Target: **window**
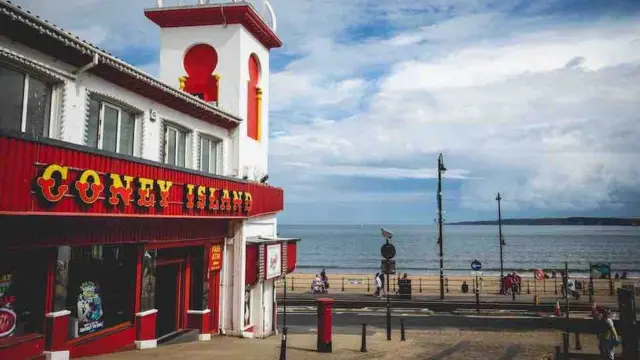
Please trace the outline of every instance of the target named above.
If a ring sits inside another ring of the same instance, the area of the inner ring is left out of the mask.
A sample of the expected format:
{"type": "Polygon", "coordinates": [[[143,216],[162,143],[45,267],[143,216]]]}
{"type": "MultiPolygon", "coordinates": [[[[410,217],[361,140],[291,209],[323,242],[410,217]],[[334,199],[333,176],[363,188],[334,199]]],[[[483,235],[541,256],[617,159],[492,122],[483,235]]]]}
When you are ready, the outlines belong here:
{"type": "Polygon", "coordinates": [[[69,322],[70,336],[75,338],[133,320],[133,306],[137,253],[137,248],[129,245],[95,245],[76,247],[64,246],[58,247],[58,255],[55,282],[56,295],[55,300],[55,310],[71,310],[71,315],[69,322]]]}
{"type": "Polygon", "coordinates": [[[209,137],[201,137],[200,146],[200,170],[205,172],[217,174],[218,172],[219,148],[221,143],[220,141],[209,137]]]}
{"type": "Polygon", "coordinates": [[[107,102],[90,97],[89,104],[87,135],[87,145],[96,148],[133,156],[134,154],[134,144],[136,129],[136,117],[134,113],[123,109],[107,102]]]}
{"type": "Polygon", "coordinates": [[[51,111],[53,86],[29,74],[0,66],[0,109],[0,129],[24,132],[36,136],[49,136],[49,131],[51,111]]]}
{"type": "Polygon", "coordinates": [[[165,158],[164,160],[166,164],[175,165],[185,167],[186,161],[186,150],[187,146],[186,142],[187,138],[187,133],[186,131],[175,126],[167,125],[165,128],[165,158]]]}

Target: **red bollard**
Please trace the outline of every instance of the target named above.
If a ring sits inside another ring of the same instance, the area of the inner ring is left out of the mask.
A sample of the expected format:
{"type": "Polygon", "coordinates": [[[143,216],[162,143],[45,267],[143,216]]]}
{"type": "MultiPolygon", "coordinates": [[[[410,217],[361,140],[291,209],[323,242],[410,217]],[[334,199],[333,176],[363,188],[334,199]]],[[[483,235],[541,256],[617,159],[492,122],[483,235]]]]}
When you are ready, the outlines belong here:
{"type": "Polygon", "coordinates": [[[326,353],[332,353],[332,305],[336,300],[329,298],[318,298],[316,300],[318,305],[317,310],[317,352],[326,353]]]}

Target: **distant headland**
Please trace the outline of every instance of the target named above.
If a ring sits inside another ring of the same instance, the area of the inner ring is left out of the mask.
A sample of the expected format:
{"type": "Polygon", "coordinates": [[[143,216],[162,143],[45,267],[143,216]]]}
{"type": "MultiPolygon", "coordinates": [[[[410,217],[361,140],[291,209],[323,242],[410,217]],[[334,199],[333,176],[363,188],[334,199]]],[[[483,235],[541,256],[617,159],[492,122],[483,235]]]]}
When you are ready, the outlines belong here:
{"type": "MultiPolygon", "coordinates": [[[[587,217],[569,217],[567,218],[528,218],[506,219],[502,219],[502,225],[582,225],[591,226],[595,225],[602,226],[640,226],[640,218],[609,218],[587,217]]],[[[449,223],[446,225],[497,225],[498,223],[497,218],[496,220],[476,221],[468,221],[449,223]]]]}

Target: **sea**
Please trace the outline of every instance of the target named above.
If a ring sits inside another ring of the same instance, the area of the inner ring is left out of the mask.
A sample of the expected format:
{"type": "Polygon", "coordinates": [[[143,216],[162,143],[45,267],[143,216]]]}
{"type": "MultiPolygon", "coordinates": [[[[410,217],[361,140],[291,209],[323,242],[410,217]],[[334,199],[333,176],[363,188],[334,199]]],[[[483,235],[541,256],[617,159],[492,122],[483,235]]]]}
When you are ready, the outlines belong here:
{"type": "MultiPolygon", "coordinates": [[[[393,232],[392,242],[396,249],[396,267],[398,272],[413,275],[439,275],[439,247],[437,243],[437,225],[278,225],[279,236],[302,238],[298,245],[297,273],[319,273],[324,267],[328,274],[373,274],[380,270],[380,248],[384,241],[381,232],[381,226],[393,232]]],[[[515,225],[502,227],[505,244],[503,248],[503,259],[505,272],[515,271],[524,276],[532,275],[537,268],[545,271],[564,270],[566,261],[571,276],[588,276],[590,264],[610,264],[611,274],[627,272],[629,276],[640,277],[640,227],[594,226],[574,226],[515,225]]],[[[500,275],[500,252],[497,226],[487,225],[445,225],[443,231],[444,273],[450,275],[470,275],[471,262],[476,259],[481,262],[483,276],[500,275]]]]}

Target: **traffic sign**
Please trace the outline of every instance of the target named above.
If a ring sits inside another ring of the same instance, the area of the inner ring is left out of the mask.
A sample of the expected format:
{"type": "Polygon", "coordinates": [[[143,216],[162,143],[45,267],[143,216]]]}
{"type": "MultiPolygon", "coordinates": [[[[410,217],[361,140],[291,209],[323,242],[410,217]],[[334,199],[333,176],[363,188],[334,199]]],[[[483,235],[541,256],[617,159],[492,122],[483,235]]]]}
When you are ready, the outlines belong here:
{"type": "Polygon", "coordinates": [[[391,244],[389,243],[385,243],[380,249],[382,257],[386,259],[392,259],[395,257],[396,253],[395,247],[391,244]]]}
{"type": "Polygon", "coordinates": [[[474,271],[478,271],[482,269],[482,265],[481,262],[476,259],[471,262],[471,269],[474,271]]]}

